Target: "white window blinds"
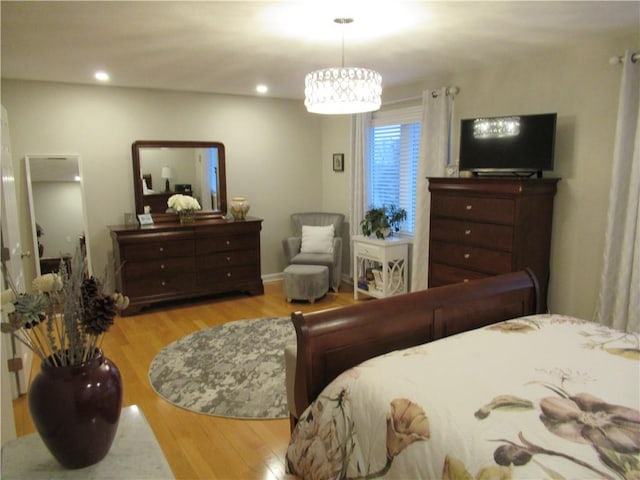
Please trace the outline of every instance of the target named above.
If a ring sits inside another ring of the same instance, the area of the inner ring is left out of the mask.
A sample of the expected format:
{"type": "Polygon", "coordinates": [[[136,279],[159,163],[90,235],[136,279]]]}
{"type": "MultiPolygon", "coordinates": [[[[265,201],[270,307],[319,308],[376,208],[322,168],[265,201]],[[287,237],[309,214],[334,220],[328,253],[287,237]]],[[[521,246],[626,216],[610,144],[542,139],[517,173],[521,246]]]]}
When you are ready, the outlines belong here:
{"type": "Polygon", "coordinates": [[[414,230],[415,218],[415,194],[420,138],[420,127],[421,107],[411,107],[390,111],[378,112],[373,116],[370,137],[370,155],[367,175],[369,198],[369,206],[377,207],[393,204],[405,209],[407,213],[407,219],[402,226],[401,233],[412,234],[414,230]]]}

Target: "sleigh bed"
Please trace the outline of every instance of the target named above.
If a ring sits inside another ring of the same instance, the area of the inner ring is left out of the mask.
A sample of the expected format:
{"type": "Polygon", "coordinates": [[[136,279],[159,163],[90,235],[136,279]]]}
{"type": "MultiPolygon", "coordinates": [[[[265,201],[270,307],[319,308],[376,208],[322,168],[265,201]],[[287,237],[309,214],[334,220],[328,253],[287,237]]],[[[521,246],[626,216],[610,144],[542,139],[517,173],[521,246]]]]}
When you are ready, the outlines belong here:
{"type": "Polygon", "coordinates": [[[287,372],[296,379],[290,399],[293,430],[286,458],[288,471],[303,479],[340,478],[462,479],[473,478],[640,478],[640,336],[562,315],[539,314],[538,284],[530,272],[524,271],[308,314],[292,314],[297,336],[295,372],[287,372]]]}

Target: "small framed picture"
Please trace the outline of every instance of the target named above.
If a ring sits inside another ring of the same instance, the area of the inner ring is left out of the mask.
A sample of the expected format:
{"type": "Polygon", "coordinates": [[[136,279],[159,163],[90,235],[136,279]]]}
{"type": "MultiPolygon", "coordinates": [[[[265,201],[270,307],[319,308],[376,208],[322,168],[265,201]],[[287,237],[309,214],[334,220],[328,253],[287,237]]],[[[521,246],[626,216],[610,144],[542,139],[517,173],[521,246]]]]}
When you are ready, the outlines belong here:
{"type": "Polygon", "coordinates": [[[145,214],[139,214],[137,215],[140,225],[143,226],[153,225],[154,223],[152,216],[149,212],[145,214]]]}
{"type": "Polygon", "coordinates": [[[344,154],[342,153],[334,153],[333,156],[333,171],[338,172],[340,172],[344,171],[344,154]]]}

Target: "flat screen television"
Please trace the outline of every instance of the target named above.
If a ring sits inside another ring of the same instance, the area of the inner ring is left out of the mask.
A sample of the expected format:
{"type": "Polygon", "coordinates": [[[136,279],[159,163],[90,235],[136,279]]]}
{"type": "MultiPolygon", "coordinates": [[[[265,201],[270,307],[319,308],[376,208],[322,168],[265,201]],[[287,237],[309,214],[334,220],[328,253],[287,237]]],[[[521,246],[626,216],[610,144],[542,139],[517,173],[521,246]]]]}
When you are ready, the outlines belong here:
{"type": "Polygon", "coordinates": [[[470,118],[461,120],[460,137],[459,170],[471,171],[475,173],[502,174],[506,173],[542,175],[542,171],[553,171],[557,113],[551,113],[527,115],[513,115],[498,117],[470,118]]]}

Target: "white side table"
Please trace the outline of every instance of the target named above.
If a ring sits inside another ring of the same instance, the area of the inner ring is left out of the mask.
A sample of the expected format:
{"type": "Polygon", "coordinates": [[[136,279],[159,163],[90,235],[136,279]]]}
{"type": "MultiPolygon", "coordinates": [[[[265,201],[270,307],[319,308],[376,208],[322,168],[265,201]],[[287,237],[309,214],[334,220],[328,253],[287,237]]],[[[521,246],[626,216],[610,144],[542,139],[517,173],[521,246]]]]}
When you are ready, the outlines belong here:
{"type": "Polygon", "coordinates": [[[100,480],[130,479],[143,480],[171,480],[175,478],[167,462],[154,434],[142,412],[136,405],[122,408],[121,416],[114,442],[106,457],[101,461],[88,467],[72,470],[66,469],[59,464],[47,449],[37,433],[16,438],[2,447],[2,462],[1,479],[6,480],[50,480],[67,479],[100,480]]]}
{"type": "Polygon", "coordinates": [[[379,298],[400,294],[408,292],[408,247],[412,242],[412,238],[402,237],[392,237],[385,239],[380,239],[365,237],[361,235],[352,237],[353,248],[354,299],[358,299],[360,293],[379,298]]]}

